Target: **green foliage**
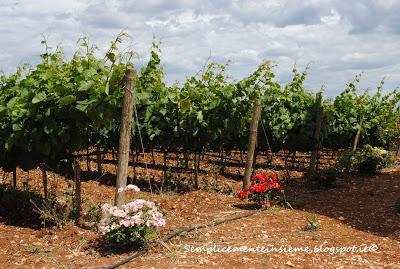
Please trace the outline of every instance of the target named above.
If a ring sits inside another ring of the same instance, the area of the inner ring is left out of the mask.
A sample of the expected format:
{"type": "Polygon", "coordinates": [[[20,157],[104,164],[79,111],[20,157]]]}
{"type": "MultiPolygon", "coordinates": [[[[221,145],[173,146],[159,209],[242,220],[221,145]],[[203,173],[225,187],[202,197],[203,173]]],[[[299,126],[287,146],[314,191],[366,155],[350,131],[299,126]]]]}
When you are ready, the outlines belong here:
{"type": "Polygon", "coordinates": [[[306,226],[304,228],[305,231],[308,231],[313,232],[318,231],[321,227],[320,223],[317,218],[316,215],[312,215],[314,216],[308,218],[306,226]]]}
{"type": "Polygon", "coordinates": [[[351,150],[345,150],[340,156],[335,166],[340,172],[350,172],[350,171],[352,167],[352,158],[353,154],[351,150]]]}
{"type": "Polygon", "coordinates": [[[123,227],[123,226],[118,229],[112,230],[105,235],[105,240],[111,243],[117,244],[121,247],[126,246],[142,246],[152,241],[157,237],[157,233],[154,228],[143,225],[137,225],[133,227],[123,227]]]}
{"type": "Polygon", "coordinates": [[[373,147],[369,145],[365,145],[363,148],[355,152],[355,154],[351,157],[351,161],[352,169],[356,172],[362,174],[377,174],[381,169],[389,166],[394,163],[394,159],[393,155],[389,152],[381,148],[373,147]]]}
{"type": "Polygon", "coordinates": [[[314,108],[316,103],[316,99],[312,94],[304,88],[304,81],[306,79],[308,68],[301,73],[294,67],[292,81],[283,87],[276,83],[267,91],[263,97],[263,110],[262,119],[272,142],[272,147],[276,150],[280,149],[299,150],[307,150],[311,149],[315,118],[315,113],[314,108]]]}
{"type": "Polygon", "coordinates": [[[336,148],[346,148],[352,145],[355,135],[361,123],[361,141],[364,145],[367,143],[388,148],[399,141],[400,137],[399,105],[400,97],[399,91],[395,90],[386,94],[382,94],[383,79],[377,88],[375,94],[370,95],[368,89],[361,94],[357,88],[360,78],[359,74],[353,82],[347,84],[347,88],[336,97],[334,101],[328,100],[325,105],[326,117],[326,132],[325,146],[336,148]]]}
{"type": "Polygon", "coordinates": [[[66,61],[60,48],[52,51],[45,41],[41,42],[46,46],[46,52],[41,55],[42,61],[29,72],[23,74],[24,69],[19,69],[16,74],[2,80],[0,88],[0,115],[1,119],[0,146],[0,160],[2,167],[6,170],[12,170],[17,164],[24,169],[30,169],[40,163],[55,164],[61,159],[69,158],[73,152],[82,148],[88,143],[90,133],[99,129],[104,131],[112,127],[118,118],[118,110],[122,94],[119,86],[126,64],[108,64],[102,59],[96,58],[94,48],[89,46],[86,39],[81,39],[80,47],[70,61],[66,61]]]}
{"type": "Polygon", "coordinates": [[[30,245],[26,247],[26,249],[29,253],[34,254],[38,254],[44,251],[43,250],[43,249],[37,246],[33,245],[30,245]]]}
{"type": "MultiPolygon", "coordinates": [[[[378,87],[375,95],[370,95],[367,90],[359,96],[357,87],[360,75],[334,100],[323,100],[321,93],[315,95],[304,87],[308,68],[300,72],[295,66],[291,81],[284,86],[276,82],[272,64],[265,60],[253,73],[239,81],[232,80],[225,74],[229,64],[207,63],[197,74],[188,77],[183,84],[166,85],[160,56],[161,52],[158,44],[154,42],[148,63],[140,71],[136,80],[134,98],[138,119],[134,121],[132,129],[133,137],[132,144],[140,148],[139,128],[145,148],[161,148],[165,150],[182,150],[186,152],[199,153],[206,150],[216,151],[245,150],[247,146],[254,98],[259,97],[262,101],[262,114],[260,128],[266,129],[259,132],[258,146],[262,149],[271,147],[274,152],[280,149],[310,151],[313,146],[313,135],[317,110],[322,103],[325,113],[322,135],[323,147],[340,148],[349,147],[362,120],[361,144],[368,143],[388,147],[400,141],[399,104],[400,95],[396,90],[384,95],[382,91],[383,81],[378,87]]],[[[126,35],[122,33],[112,41],[109,49],[102,57],[98,57],[97,49],[86,37],[79,40],[79,47],[70,60],[65,57],[61,48],[52,49],[45,39],[42,43],[45,49],[40,63],[29,69],[22,65],[13,75],[0,75],[0,166],[8,172],[18,166],[24,169],[30,169],[42,163],[55,167],[62,160],[71,158],[74,152],[93,146],[109,149],[117,149],[122,95],[121,86],[126,66],[133,67],[132,58],[135,54],[131,51],[121,53],[118,47],[126,35]]]]}
{"type": "Polygon", "coordinates": [[[83,220],[87,222],[99,223],[101,219],[102,215],[101,208],[99,205],[90,205],[89,207],[83,216],[83,220]]]}

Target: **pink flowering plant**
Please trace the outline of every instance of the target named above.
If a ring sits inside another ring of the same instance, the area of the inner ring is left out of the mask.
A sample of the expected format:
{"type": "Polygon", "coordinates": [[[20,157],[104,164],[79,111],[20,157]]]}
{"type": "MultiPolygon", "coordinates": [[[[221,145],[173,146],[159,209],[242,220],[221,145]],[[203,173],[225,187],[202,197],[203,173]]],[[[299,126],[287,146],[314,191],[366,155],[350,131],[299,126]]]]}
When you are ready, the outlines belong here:
{"type": "MultiPolygon", "coordinates": [[[[142,245],[147,243],[150,238],[155,236],[158,229],[165,227],[166,223],[162,213],[159,211],[154,203],[143,199],[137,199],[118,207],[106,203],[101,207],[104,218],[100,221],[99,230],[104,236],[107,241],[124,245],[131,245],[129,244],[142,245]]],[[[128,191],[139,192],[140,190],[136,185],[129,185],[124,188],[118,190],[119,192],[128,191]]]]}

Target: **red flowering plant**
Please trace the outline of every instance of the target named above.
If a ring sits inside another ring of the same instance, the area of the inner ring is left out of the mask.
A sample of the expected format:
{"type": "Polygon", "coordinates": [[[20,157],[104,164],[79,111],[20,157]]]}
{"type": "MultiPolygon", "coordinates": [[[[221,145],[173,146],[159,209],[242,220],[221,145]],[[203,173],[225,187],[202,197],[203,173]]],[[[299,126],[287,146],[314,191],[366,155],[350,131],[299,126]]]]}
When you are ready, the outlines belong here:
{"type": "Polygon", "coordinates": [[[271,175],[264,173],[256,173],[251,179],[251,186],[246,190],[241,190],[238,194],[239,198],[243,200],[247,198],[248,200],[264,206],[265,207],[270,207],[272,201],[273,202],[279,201],[282,196],[284,192],[281,185],[278,181],[277,176],[271,175]]]}

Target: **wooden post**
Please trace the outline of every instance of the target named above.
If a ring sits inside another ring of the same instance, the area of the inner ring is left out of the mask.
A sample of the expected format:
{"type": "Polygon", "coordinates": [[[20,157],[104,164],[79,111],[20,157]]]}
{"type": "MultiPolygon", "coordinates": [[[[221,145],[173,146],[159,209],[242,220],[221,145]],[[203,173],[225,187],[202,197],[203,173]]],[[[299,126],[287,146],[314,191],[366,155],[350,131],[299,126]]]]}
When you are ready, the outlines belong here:
{"type": "Polygon", "coordinates": [[[315,126],[313,137],[313,148],[311,153],[310,160],[309,175],[312,176],[316,173],[316,171],[318,163],[318,153],[320,145],[320,134],[322,126],[323,118],[324,110],[323,112],[323,108],[319,103],[317,110],[317,112],[315,126]]]}
{"type": "Polygon", "coordinates": [[[225,172],[226,164],[225,153],[223,150],[219,153],[220,155],[221,163],[219,173],[222,174],[225,172]]]}
{"type": "Polygon", "coordinates": [[[189,153],[185,150],[183,154],[184,156],[184,169],[188,170],[189,168],[189,153]]]}
{"type": "Polygon", "coordinates": [[[86,161],[87,171],[90,172],[91,172],[90,161],[90,152],[89,145],[86,149],[87,156],[86,157],[86,161]]]}
{"type": "Polygon", "coordinates": [[[194,154],[195,177],[194,182],[194,187],[197,191],[199,188],[199,183],[198,178],[199,172],[200,156],[200,152],[199,154],[195,153],[194,154]]]}
{"type": "Polygon", "coordinates": [[[136,77],[136,71],[132,68],[128,68],[125,73],[124,82],[124,91],[121,124],[119,143],[118,158],[117,177],[116,181],[115,204],[116,206],[120,206],[124,204],[124,192],[118,192],[119,188],[124,188],[127,183],[128,168],[129,160],[129,154],[131,134],[132,119],[133,109],[133,89],[136,77]]]}
{"type": "Polygon", "coordinates": [[[176,164],[175,168],[176,166],[176,170],[177,172],[180,166],[180,157],[179,153],[175,153],[176,164]]]}
{"type": "Polygon", "coordinates": [[[154,153],[154,149],[151,149],[152,163],[154,166],[155,164],[155,160],[154,153]]]}
{"type": "Polygon", "coordinates": [[[47,201],[48,197],[47,176],[47,174],[45,164],[41,164],[43,165],[40,165],[40,169],[42,173],[42,178],[43,190],[44,200],[47,201]]]}
{"type": "Polygon", "coordinates": [[[17,170],[16,166],[13,170],[13,172],[12,177],[13,175],[12,182],[12,187],[15,188],[17,187],[17,175],[16,170],[17,170]]]}
{"type": "Polygon", "coordinates": [[[75,188],[74,201],[74,206],[75,220],[75,224],[79,226],[82,224],[81,211],[81,168],[77,160],[75,158],[73,163],[74,177],[75,188]]]}
{"type": "Polygon", "coordinates": [[[247,154],[246,161],[245,171],[243,183],[243,190],[249,189],[250,185],[250,180],[252,172],[252,167],[257,136],[258,123],[260,118],[261,112],[261,100],[259,96],[256,96],[254,103],[253,117],[250,129],[249,141],[247,154]]]}
{"type": "Polygon", "coordinates": [[[400,155],[400,143],[399,143],[397,148],[396,157],[399,157],[400,155]]]}
{"type": "Polygon", "coordinates": [[[361,119],[359,125],[356,135],[354,139],[353,147],[352,149],[352,153],[354,154],[357,148],[358,143],[360,138],[361,131],[364,119],[361,119]]]}
{"type": "Polygon", "coordinates": [[[165,149],[163,152],[163,172],[164,182],[168,181],[167,180],[167,152],[165,149]]]}
{"type": "Polygon", "coordinates": [[[100,149],[98,146],[96,151],[97,167],[97,171],[100,175],[102,172],[102,163],[100,149]]]}

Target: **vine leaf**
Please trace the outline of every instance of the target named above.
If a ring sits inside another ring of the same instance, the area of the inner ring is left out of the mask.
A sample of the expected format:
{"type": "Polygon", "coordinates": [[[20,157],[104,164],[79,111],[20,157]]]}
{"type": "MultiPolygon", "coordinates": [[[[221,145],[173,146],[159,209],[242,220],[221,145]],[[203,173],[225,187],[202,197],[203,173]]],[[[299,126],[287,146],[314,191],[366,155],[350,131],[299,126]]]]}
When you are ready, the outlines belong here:
{"type": "Polygon", "coordinates": [[[46,95],[44,92],[40,92],[38,93],[33,97],[31,102],[34,104],[40,103],[41,102],[45,100],[47,96],[46,95]]]}

